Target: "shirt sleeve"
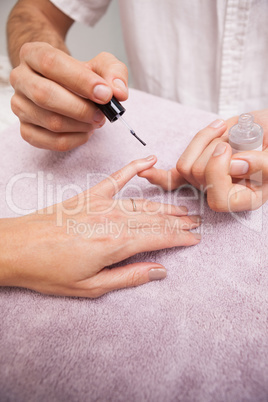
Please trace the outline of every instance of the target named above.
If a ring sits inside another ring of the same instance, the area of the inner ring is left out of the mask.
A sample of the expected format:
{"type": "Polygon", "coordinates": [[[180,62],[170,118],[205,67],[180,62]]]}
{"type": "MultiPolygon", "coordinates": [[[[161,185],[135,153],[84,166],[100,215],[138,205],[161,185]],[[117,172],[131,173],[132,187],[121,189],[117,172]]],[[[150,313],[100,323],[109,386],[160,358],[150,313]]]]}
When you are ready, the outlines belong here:
{"type": "Polygon", "coordinates": [[[84,23],[93,27],[105,13],[111,1],[112,0],[67,0],[69,1],[63,0],[50,0],[50,2],[54,4],[57,8],[74,20],[80,22],[84,23]]]}

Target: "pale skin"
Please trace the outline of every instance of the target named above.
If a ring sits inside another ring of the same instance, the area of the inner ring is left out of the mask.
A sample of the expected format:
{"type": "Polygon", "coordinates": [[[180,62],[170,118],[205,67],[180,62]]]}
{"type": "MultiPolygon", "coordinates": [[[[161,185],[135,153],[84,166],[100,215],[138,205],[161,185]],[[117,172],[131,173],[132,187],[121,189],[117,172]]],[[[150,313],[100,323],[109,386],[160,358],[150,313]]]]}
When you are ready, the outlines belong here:
{"type": "MultiPolygon", "coordinates": [[[[112,290],[130,286],[136,286],[154,279],[160,279],[166,276],[166,269],[158,264],[147,263],[135,264],[110,270],[105,267],[139,252],[182,245],[187,246],[197,244],[200,240],[200,235],[192,233],[188,230],[197,227],[200,223],[200,217],[186,217],[185,209],[138,201],[137,228],[145,226],[150,235],[139,238],[141,232],[134,228],[128,230],[127,212],[115,206],[108,219],[115,223],[124,223],[122,238],[93,233],[89,239],[82,235],[66,234],[66,223],[59,227],[56,225],[57,215],[44,211],[17,219],[4,219],[0,221],[1,226],[0,247],[4,251],[0,253],[0,285],[27,287],[42,293],[86,297],[97,297],[112,290]],[[174,231],[164,236],[153,233],[154,223],[162,229],[165,221],[178,221],[182,230],[174,236],[174,231]],[[147,207],[151,213],[160,209],[160,213],[149,217],[147,207]],[[27,234],[27,247],[25,247],[25,234],[27,234]]],[[[57,151],[67,151],[85,143],[96,129],[104,125],[105,119],[94,103],[106,104],[114,94],[120,102],[128,98],[128,74],[126,66],[109,53],[102,53],[87,62],[80,62],[71,57],[65,43],[65,37],[73,21],[47,0],[19,0],[10,15],[7,26],[9,55],[14,68],[10,77],[15,93],[12,99],[12,109],[20,120],[22,137],[34,146],[57,151]]],[[[94,191],[90,190],[80,197],[94,199],[93,206],[106,205],[112,202],[112,194],[100,191],[96,193],[96,186],[94,191]]],[[[156,160],[143,162],[137,161],[126,167],[129,178],[147,169],[146,177],[156,160]]],[[[93,211],[88,215],[82,211],[74,216],[67,216],[79,222],[89,224],[104,223],[93,211]]],[[[219,201],[226,196],[217,191],[209,198],[210,206],[217,210],[219,201]]],[[[172,169],[172,184],[185,180],[179,169],[172,169]]],[[[77,203],[77,199],[73,199],[64,204],[72,208],[77,203]]],[[[213,137],[208,144],[203,144],[202,153],[211,144],[213,137]]],[[[207,175],[206,179],[209,183],[216,179],[212,176],[207,175]]],[[[188,156],[180,169],[185,170],[185,162],[189,167],[188,156]]],[[[129,200],[125,203],[130,213],[132,206],[129,200]]],[[[125,177],[126,171],[122,171],[115,177],[125,177]]],[[[155,174],[150,180],[156,183],[158,179],[155,174]]],[[[105,183],[100,183],[99,187],[107,188],[105,183]]],[[[231,157],[226,149],[224,157],[231,157]]],[[[194,142],[194,148],[199,147],[199,142],[194,142]]],[[[225,172],[225,176],[230,180],[230,175],[225,172]]],[[[199,177],[201,183],[203,179],[200,172],[199,177]]],[[[190,178],[188,169],[185,175],[190,178]]],[[[222,136],[217,132],[215,138],[222,136]]],[[[226,206],[221,204],[220,211],[226,206]]],[[[161,173],[160,177],[164,186],[163,178],[161,173]]],[[[122,179],[122,185],[128,181],[122,179]]],[[[56,206],[56,211],[62,207],[56,206]]]]}
{"type": "Polygon", "coordinates": [[[10,76],[10,80],[15,92],[11,102],[12,111],[20,118],[21,136],[28,142],[36,147],[59,151],[67,151],[85,143],[96,129],[102,126],[105,122],[105,117],[93,102],[105,104],[114,96],[120,101],[126,100],[128,96],[128,72],[126,66],[111,54],[103,52],[88,62],[81,62],[71,57],[65,43],[65,36],[73,21],[47,0],[19,0],[10,14],[7,25],[9,56],[14,68],[10,76]]]}
{"type": "Polygon", "coordinates": [[[0,219],[0,285],[24,287],[46,294],[95,298],[113,290],[145,284],[151,280],[163,279],[166,275],[166,268],[159,264],[150,262],[135,263],[111,269],[107,267],[140,252],[180,246],[190,246],[198,244],[201,236],[190,231],[200,225],[202,219],[198,216],[187,216],[187,208],[153,202],[143,199],[135,200],[136,208],[134,213],[131,200],[112,199],[116,194],[132,177],[156,163],[156,156],[134,161],[87,191],[62,203],[20,218],[0,219]],[[89,227],[90,231],[80,230],[89,227]],[[72,226],[68,228],[70,219],[72,226]]]}
{"type": "Polygon", "coordinates": [[[159,185],[166,190],[173,190],[186,183],[189,183],[207,193],[207,198],[210,208],[218,212],[223,212],[251,210],[257,209],[268,200],[268,109],[252,112],[256,122],[260,124],[264,130],[263,152],[255,151],[242,152],[232,155],[232,150],[228,143],[228,131],[231,126],[237,123],[238,117],[232,118],[226,121],[220,120],[214,122],[209,126],[199,131],[178,160],[176,167],[168,171],[154,168],[141,172],[138,176],[146,178],[153,184],[159,185]]]}
{"type": "MultiPolygon", "coordinates": [[[[98,297],[112,290],[144,284],[151,280],[163,279],[166,275],[166,268],[156,263],[144,262],[111,269],[107,267],[140,252],[170,247],[196,245],[200,240],[200,234],[189,232],[200,225],[200,216],[187,217],[187,208],[149,202],[145,200],[136,200],[136,210],[133,217],[133,205],[130,200],[114,201],[113,196],[136,174],[153,166],[156,160],[154,156],[148,159],[135,161],[96,186],[77,197],[48,209],[21,218],[0,220],[0,285],[25,287],[42,293],[67,296],[98,297]],[[78,228],[88,228],[88,232],[80,233],[78,228]],[[63,222],[58,226],[59,214],[63,222]],[[67,227],[71,219],[72,229],[67,227]],[[77,213],[76,205],[81,207],[77,213]]],[[[22,137],[35,147],[61,151],[70,150],[86,142],[95,130],[104,124],[105,118],[94,103],[106,104],[113,95],[121,102],[128,98],[128,72],[126,66],[109,53],[102,53],[87,62],[81,62],[71,57],[65,43],[65,36],[73,21],[47,0],[19,0],[10,15],[7,26],[9,55],[14,68],[9,79],[15,91],[11,104],[13,110],[20,120],[22,137]]]]}

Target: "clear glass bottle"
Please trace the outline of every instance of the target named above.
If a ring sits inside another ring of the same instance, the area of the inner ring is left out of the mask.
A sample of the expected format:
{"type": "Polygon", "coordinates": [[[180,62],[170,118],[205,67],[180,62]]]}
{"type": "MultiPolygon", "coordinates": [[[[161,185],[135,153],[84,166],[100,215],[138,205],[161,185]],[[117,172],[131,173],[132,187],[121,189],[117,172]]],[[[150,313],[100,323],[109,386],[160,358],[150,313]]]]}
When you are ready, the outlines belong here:
{"type": "Polygon", "coordinates": [[[245,151],[249,151],[253,150],[262,151],[263,139],[263,128],[258,124],[254,122],[254,116],[249,113],[246,113],[239,116],[238,124],[232,126],[229,132],[229,143],[232,148],[234,153],[245,151]]]}

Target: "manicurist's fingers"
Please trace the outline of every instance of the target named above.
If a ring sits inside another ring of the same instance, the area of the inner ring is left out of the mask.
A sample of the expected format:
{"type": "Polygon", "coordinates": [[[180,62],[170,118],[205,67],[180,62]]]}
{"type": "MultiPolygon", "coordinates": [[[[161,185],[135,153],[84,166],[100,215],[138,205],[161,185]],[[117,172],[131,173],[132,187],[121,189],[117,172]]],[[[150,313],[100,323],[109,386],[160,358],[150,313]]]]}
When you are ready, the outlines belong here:
{"type": "Polygon", "coordinates": [[[30,144],[38,148],[56,151],[61,152],[65,152],[75,148],[87,142],[89,138],[92,133],[83,132],[69,133],[57,133],[49,131],[41,127],[26,123],[21,123],[21,134],[22,138],[30,144]]]}
{"type": "Polygon", "coordinates": [[[207,127],[199,131],[178,160],[176,167],[178,171],[186,180],[195,185],[199,183],[192,183],[193,179],[192,174],[192,168],[195,162],[201,155],[206,148],[214,139],[219,137],[223,134],[226,129],[226,125],[225,121],[221,120],[216,120],[207,127]]]}
{"type": "Polygon", "coordinates": [[[230,163],[232,155],[232,150],[229,144],[225,143],[219,143],[216,148],[206,167],[205,176],[206,174],[207,190],[207,198],[210,208],[219,212],[232,212],[255,209],[262,205],[262,196],[260,190],[252,189],[245,180],[241,183],[233,184],[230,174],[230,163]]]}
{"type": "Polygon", "coordinates": [[[181,176],[177,170],[177,169],[173,168],[167,171],[162,169],[157,169],[153,167],[151,168],[143,171],[139,173],[138,174],[139,177],[145,178],[152,184],[161,186],[164,190],[169,191],[173,190],[177,188],[186,183],[185,179],[181,176]]]}
{"type": "Polygon", "coordinates": [[[231,161],[230,170],[230,174],[234,177],[241,177],[245,178],[252,179],[252,175],[254,175],[254,180],[260,181],[264,183],[268,181],[268,150],[262,152],[256,151],[241,152],[234,154],[231,161]]]}
{"type": "Polygon", "coordinates": [[[91,189],[91,193],[101,195],[108,197],[112,197],[123,188],[124,185],[138,173],[145,169],[147,169],[151,167],[155,164],[157,160],[156,156],[152,155],[146,158],[133,161],[118,171],[109,176],[109,177],[98,184],[91,189]]]}
{"type": "Polygon", "coordinates": [[[88,100],[73,93],[58,83],[37,74],[33,74],[28,67],[22,70],[22,74],[13,73],[12,85],[16,88],[16,93],[13,100],[13,107],[16,100],[15,106],[20,101],[25,116],[27,106],[24,100],[28,98],[33,104],[43,109],[48,110],[84,123],[93,123],[98,120],[95,119],[100,115],[99,120],[103,120],[104,116],[94,104],[88,100]]]}
{"type": "Polygon", "coordinates": [[[126,65],[119,61],[115,56],[111,54],[106,52],[102,52],[94,58],[85,64],[97,74],[104,78],[106,82],[110,85],[116,98],[121,101],[126,100],[128,96],[128,71],[126,65]]]}
{"type": "Polygon", "coordinates": [[[103,125],[106,119],[103,114],[99,121],[94,121],[94,111],[89,110],[87,118],[88,122],[79,121],[56,112],[47,110],[38,106],[34,103],[25,97],[21,95],[17,95],[12,96],[11,105],[13,111],[19,118],[22,123],[26,123],[33,124],[37,126],[42,127],[52,132],[57,132],[61,133],[74,132],[74,133],[81,132],[88,132],[103,125]],[[90,122],[91,118],[93,120],[90,122]]]}
{"type": "Polygon", "coordinates": [[[112,90],[104,79],[95,72],[90,69],[86,64],[75,59],[60,50],[53,47],[48,44],[37,42],[23,45],[20,54],[20,58],[34,70],[43,76],[71,90],[71,91],[95,102],[103,104],[108,102],[111,98],[113,94],[112,90]]]}

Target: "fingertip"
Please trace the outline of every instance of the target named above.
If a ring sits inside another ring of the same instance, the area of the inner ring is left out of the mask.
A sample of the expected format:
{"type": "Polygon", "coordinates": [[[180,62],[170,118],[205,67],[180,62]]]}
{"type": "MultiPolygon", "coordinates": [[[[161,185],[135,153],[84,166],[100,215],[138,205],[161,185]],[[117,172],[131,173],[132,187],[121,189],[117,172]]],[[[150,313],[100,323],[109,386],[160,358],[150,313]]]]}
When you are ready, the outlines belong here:
{"type": "Polygon", "coordinates": [[[153,161],[153,159],[156,163],[157,161],[157,157],[154,155],[150,155],[144,159],[148,160],[146,161],[153,161]]]}
{"type": "Polygon", "coordinates": [[[110,102],[108,101],[112,98],[113,92],[112,94],[112,90],[109,86],[102,84],[98,84],[94,87],[93,91],[93,95],[97,104],[98,102],[105,103],[103,104],[110,102]]]}
{"type": "Polygon", "coordinates": [[[113,85],[114,94],[118,100],[123,101],[127,99],[128,97],[128,89],[127,84],[121,79],[118,78],[114,79],[112,83],[113,85]]]}
{"type": "Polygon", "coordinates": [[[192,234],[199,244],[199,242],[200,242],[202,237],[200,233],[192,233],[192,234]]]}
{"type": "Polygon", "coordinates": [[[142,171],[150,169],[157,161],[157,157],[155,155],[151,155],[143,159],[136,160],[136,164],[137,162],[139,166],[139,170],[138,173],[140,173],[142,171]]]}
{"type": "Polygon", "coordinates": [[[226,126],[226,122],[222,119],[216,119],[216,120],[211,123],[210,123],[208,127],[209,127],[213,128],[218,129],[222,128],[226,126]]]}
{"type": "Polygon", "coordinates": [[[223,155],[226,150],[226,143],[219,143],[215,148],[213,153],[212,156],[213,157],[215,157],[223,155]]]}
{"type": "Polygon", "coordinates": [[[159,264],[156,264],[148,268],[148,275],[149,281],[153,281],[165,279],[167,275],[167,271],[165,267],[159,264]]]}
{"type": "Polygon", "coordinates": [[[232,151],[231,148],[229,144],[225,142],[221,142],[219,143],[218,143],[213,152],[212,157],[217,157],[222,155],[225,154],[225,153],[227,150],[229,155],[232,151]]]}

